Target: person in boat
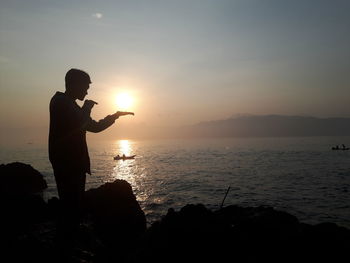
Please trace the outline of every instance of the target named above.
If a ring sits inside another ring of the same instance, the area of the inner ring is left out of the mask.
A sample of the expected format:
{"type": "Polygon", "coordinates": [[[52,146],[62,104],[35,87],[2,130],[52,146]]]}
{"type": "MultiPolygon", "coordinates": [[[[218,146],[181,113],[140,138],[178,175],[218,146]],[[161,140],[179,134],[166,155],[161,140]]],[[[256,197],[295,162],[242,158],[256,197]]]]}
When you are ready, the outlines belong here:
{"type": "Polygon", "coordinates": [[[122,157],[124,160],[126,158],[125,154],[123,154],[122,157]]]}
{"type": "Polygon", "coordinates": [[[335,148],[337,150],[339,150],[340,149],[338,144],[335,148]]]}
{"type": "Polygon", "coordinates": [[[346,149],[346,147],[343,143],[342,145],[342,148],[345,149],[346,149]]]}

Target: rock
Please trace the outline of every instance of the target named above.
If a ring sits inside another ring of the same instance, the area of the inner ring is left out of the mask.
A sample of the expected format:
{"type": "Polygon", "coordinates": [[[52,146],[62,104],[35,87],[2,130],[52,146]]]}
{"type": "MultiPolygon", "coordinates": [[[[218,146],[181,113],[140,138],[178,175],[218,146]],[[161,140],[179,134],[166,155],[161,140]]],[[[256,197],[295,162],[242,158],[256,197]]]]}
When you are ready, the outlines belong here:
{"type": "Polygon", "coordinates": [[[141,209],[132,190],[131,185],[127,182],[123,180],[117,180],[112,183],[107,183],[96,189],[91,189],[85,193],[85,197],[86,211],[90,214],[95,226],[96,231],[104,242],[116,244],[129,245],[127,243],[141,235],[146,229],[146,219],[144,213],[141,209]]]}
{"type": "Polygon", "coordinates": [[[3,164],[0,165],[0,182],[1,180],[0,189],[0,194],[12,195],[36,193],[42,191],[47,188],[47,184],[42,175],[30,165],[18,162],[13,162],[15,163],[3,164]]]}
{"type": "Polygon", "coordinates": [[[48,215],[47,205],[38,193],[46,188],[47,186],[46,182],[41,174],[31,166],[23,163],[16,162],[14,163],[4,164],[0,165],[0,199],[1,215],[0,222],[2,232],[14,237],[22,232],[27,230],[37,223],[46,220],[48,215]]]}
{"type": "MultiPolygon", "coordinates": [[[[145,216],[138,203],[129,183],[123,180],[117,180],[112,183],[107,183],[98,188],[87,191],[85,196],[86,212],[84,220],[85,228],[79,229],[78,250],[78,262],[160,262],[200,262],[204,261],[221,262],[235,261],[240,262],[285,262],[316,261],[339,262],[348,255],[350,247],[350,230],[332,223],[325,223],[314,225],[300,223],[296,217],[285,212],[276,210],[270,207],[250,207],[228,206],[216,211],[211,211],[201,204],[185,206],[178,211],[170,208],[165,216],[147,229],[145,216]]],[[[32,193],[45,189],[46,185],[41,175],[29,165],[15,163],[0,166],[0,180],[4,180],[5,184],[0,184],[0,234],[4,245],[0,244],[2,256],[10,255],[14,262],[55,262],[57,248],[54,241],[56,228],[54,219],[59,211],[59,199],[53,198],[46,204],[41,197],[32,193]]]]}
{"type": "MultiPolygon", "coordinates": [[[[0,209],[1,213],[0,224],[1,242],[4,241],[4,245],[0,245],[15,262],[50,262],[57,257],[57,249],[55,241],[56,226],[55,222],[60,210],[60,201],[56,198],[51,198],[46,204],[41,196],[33,193],[45,188],[46,184],[41,175],[29,165],[15,163],[1,166],[1,176],[6,182],[5,186],[1,184],[0,201],[0,209]]],[[[86,192],[86,213],[83,220],[85,228],[80,228],[76,242],[79,262],[124,262],[137,243],[136,239],[140,237],[146,230],[146,218],[138,203],[129,183],[122,180],[117,180],[112,183],[107,183],[96,189],[92,189],[86,192]],[[90,259],[84,258],[88,254],[90,259]],[[114,252],[118,249],[118,253],[114,252]]]]}
{"type": "Polygon", "coordinates": [[[157,262],[169,261],[174,262],[199,262],[204,261],[223,262],[227,261],[260,262],[264,261],[275,262],[297,262],[305,260],[309,261],[326,259],[330,262],[336,262],[346,255],[350,247],[350,230],[330,223],[315,225],[316,226],[300,223],[296,217],[285,212],[277,211],[270,207],[247,207],[229,206],[214,212],[207,209],[202,205],[187,205],[177,212],[169,208],[167,215],[148,229],[142,242],[146,246],[135,254],[135,262],[151,260],[157,262]]]}
{"type": "Polygon", "coordinates": [[[34,229],[36,229],[37,225],[42,223],[48,220],[49,216],[47,205],[44,201],[41,196],[32,194],[22,194],[24,195],[12,196],[7,196],[1,195],[0,198],[1,215],[0,222],[0,231],[2,238],[6,239],[10,244],[11,242],[15,243],[24,236],[28,233],[34,229]]]}

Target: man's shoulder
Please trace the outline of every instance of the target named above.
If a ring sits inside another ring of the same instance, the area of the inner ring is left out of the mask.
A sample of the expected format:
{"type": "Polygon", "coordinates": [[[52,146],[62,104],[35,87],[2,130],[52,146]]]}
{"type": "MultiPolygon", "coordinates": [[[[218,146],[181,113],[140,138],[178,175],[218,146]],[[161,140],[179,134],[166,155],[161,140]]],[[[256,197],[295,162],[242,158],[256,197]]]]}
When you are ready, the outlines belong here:
{"type": "Polygon", "coordinates": [[[51,107],[58,105],[68,105],[72,103],[70,99],[64,93],[57,91],[53,96],[51,99],[50,104],[51,107]]]}
{"type": "Polygon", "coordinates": [[[53,95],[51,100],[56,99],[66,99],[66,97],[65,93],[58,91],[53,95]]]}
{"type": "Polygon", "coordinates": [[[53,96],[51,99],[51,102],[72,102],[65,93],[57,91],[53,96]]]}

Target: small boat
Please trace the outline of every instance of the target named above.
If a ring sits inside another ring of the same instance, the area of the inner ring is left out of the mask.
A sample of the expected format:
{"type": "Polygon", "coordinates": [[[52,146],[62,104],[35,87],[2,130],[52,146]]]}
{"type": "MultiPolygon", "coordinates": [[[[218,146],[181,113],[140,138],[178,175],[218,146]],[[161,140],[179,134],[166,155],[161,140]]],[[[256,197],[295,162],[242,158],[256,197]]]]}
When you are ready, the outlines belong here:
{"type": "Polygon", "coordinates": [[[118,155],[114,157],[114,160],[123,160],[124,161],[125,160],[134,159],[136,155],[128,156],[120,156],[118,155]]]}
{"type": "Polygon", "coordinates": [[[349,150],[350,148],[338,148],[332,147],[332,150],[349,150]]]}

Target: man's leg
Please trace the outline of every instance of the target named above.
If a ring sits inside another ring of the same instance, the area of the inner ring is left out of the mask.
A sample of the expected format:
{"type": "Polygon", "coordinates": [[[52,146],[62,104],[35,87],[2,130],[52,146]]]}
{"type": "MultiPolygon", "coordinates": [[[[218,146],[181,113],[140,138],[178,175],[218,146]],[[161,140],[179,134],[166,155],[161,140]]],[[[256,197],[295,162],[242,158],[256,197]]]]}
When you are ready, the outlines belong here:
{"type": "Polygon", "coordinates": [[[80,223],[82,216],[85,205],[84,203],[85,197],[85,188],[86,178],[86,174],[84,171],[83,173],[79,173],[78,180],[79,180],[78,183],[79,194],[78,195],[78,203],[79,221],[80,223]]]}
{"type": "Polygon", "coordinates": [[[85,173],[68,171],[55,171],[55,176],[60,202],[60,208],[58,221],[57,226],[57,238],[59,248],[63,257],[70,256],[72,252],[73,246],[74,241],[75,241],[80,221],[80,216],[82,204],[82,195],[83,197],[82,189],[84,189],[85,185],[81,186],[82,182],[82,177],[85,177],[85,173]]]}

